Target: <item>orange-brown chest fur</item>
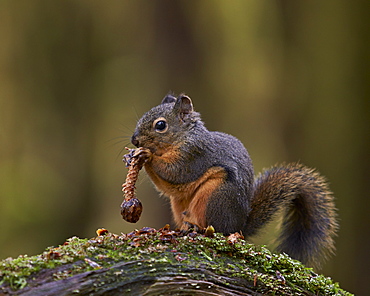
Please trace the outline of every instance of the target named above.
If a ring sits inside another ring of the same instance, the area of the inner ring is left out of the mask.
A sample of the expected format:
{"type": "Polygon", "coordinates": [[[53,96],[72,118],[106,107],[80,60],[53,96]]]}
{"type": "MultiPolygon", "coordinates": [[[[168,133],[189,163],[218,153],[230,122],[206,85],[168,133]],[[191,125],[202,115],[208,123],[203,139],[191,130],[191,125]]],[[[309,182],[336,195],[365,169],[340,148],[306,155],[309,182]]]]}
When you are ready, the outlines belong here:
{"type": "Polygon", "coordinates": [[[176,148],[167,149],[166,153],[159,155],[153,154],[151,160],[144,165],[146,171],[158,190],[164,195],[170,198],[172,211],[175,222],[178,227],[184,228],[184,222],[188,222],[199,226],[203,228],[207,226],[206,217],[206,209],[209,199],[214,191],[218,189],[224,181],[226,177],[226,173],[224,169],[220,167],[211,167],[202,175],[196,180],[191,182],[185,183],[178,182],[174,184],[164,179],[173,179],[179,172],[175,171],[171,171],[171,164],[179,160],[181,156],[176,148]],[[161,172],[162,177],[156,173],[161,172]],[[166,171],[166,175],[162,174],[166,171]]]}

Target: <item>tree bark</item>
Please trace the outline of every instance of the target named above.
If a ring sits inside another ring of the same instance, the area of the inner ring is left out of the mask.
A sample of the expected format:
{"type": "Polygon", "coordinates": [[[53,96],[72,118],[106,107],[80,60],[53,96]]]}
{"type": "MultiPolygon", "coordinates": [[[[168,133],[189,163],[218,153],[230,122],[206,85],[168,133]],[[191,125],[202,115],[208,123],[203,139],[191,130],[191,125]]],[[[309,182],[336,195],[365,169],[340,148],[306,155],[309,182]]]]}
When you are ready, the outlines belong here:
{"type": "Polygon", "coordinates": [[[286,255],[274,254],[262,247],[257,247],[246,243],[239,234],[232,235],[226,238],[219,234],[212,238],[195,233],[184,235],[166,227],[159,230],[144,228],[128,234],[116,235],[105,232],[99,232],[100,236],[90,239],[71,238],[64,244],[56,248],[49,248],[42,254],[33,257],[21,256],[19,258],[0,261],[0,275],[3,281],[0,287],[0,295],[152,295],[350,295],[329,279],[317,274],[286,255]]]}
{"type": "Polygon", "coordinates": [[[33,283],[35,286],[23,289],[14,294],[21,295],[105,295],[121,295],[125,294],[136,295],[263,295],[253,290],[253,283],[241,279],[218,275],[209,270],[201,268],[189,268],[183,264],[173,265],[166,263],[150,263],[144,260],[138,260],[136,261],[120,262],[112,267],[85,272],[63,280],[50,282],[43,277],[37,278],[33,283]],[[143,263],[139,267],[138,263],[143,263]]]}

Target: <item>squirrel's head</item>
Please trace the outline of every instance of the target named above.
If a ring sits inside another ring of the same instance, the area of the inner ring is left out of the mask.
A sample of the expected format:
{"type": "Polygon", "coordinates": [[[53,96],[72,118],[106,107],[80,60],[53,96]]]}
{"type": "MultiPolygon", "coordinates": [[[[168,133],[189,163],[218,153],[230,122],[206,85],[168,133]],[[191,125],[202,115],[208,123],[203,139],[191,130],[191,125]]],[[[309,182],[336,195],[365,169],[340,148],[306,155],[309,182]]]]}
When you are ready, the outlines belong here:
{"type": "Polygon", "coordinates": [[[162,155],[170,146],[178,146],[186,140],[196,126],[203,126],[203,123],[201,122],[199,113],[194,111],[192,102],[190,98],[183,94],[179,95],[177,98],[169,94],[162,100],[161,104],[153,108],[143,115],[138,122],[134,133],[131,139],[132,144],[138,147],[144,147],[150,149],[153,154],[162,155]]]}

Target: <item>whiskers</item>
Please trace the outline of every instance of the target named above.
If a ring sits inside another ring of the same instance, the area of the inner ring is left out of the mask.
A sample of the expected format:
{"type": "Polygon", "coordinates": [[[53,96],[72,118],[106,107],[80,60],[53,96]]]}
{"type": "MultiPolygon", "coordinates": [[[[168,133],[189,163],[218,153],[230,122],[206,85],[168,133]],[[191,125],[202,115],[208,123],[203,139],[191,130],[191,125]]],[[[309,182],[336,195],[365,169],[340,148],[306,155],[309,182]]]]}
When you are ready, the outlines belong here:
{"type": "Polygon", "coordinates": [[[107,140],[107,143],[110,143],[109,147],[115,147],[119,144],[119,150],[116,156],[115,161],[116,159],[116,162],[119,157],[121,159],[123,154],[126,154],[126,150],[125,147],[132,146],[131,141],[131,136],[133,133],[132,129],[122,125],[124,129],[119,129],[119,130],[122,135],[116,137],[110,138],[112,139],[107,140]]]}

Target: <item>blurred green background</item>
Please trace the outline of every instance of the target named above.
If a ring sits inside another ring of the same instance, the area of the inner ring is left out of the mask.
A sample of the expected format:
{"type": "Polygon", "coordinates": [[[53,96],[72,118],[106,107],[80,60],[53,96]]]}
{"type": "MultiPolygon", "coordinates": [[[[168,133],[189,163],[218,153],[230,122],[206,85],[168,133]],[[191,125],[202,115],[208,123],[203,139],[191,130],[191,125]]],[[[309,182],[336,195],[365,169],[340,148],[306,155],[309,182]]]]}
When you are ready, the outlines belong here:
{"type": "MultiPolygon", "coordinates": [[[[370,239],[369,234],[369,98],[369,1],[269,1],[265,0],[239,1],[140,1],[45,1],[0,1],[0,259],[21,254],[33,255],[52,245],[57,246],[70,236],[93,237],[97,228],[104,227],[115,233],[126,232],[145,226],[160,227],[171,221],[168,203],[155,192],[147,176],[142,172],[138,187],[138,196],[143,202],[144,210],[140,223],[130,224],[122,220],[119,207],[122,200],[121,186],[127,172],[121,160],[138,118],[161,100],[168,91],[185,92],[192,97],[196,110],[200,112],[209,129],[223,131],[237,136],[249,150],[257,172],[278,162],[299,161],[318,170],[329,179],[339,210],[341,228],[337,241],[337,255],[328,262],[322,272],[340,283],[342,287],[360,295],[369,294],[370,239]]],[[[274,235],[267,231],[265,235],[255,241],[267,244],[274,235]]]]}

